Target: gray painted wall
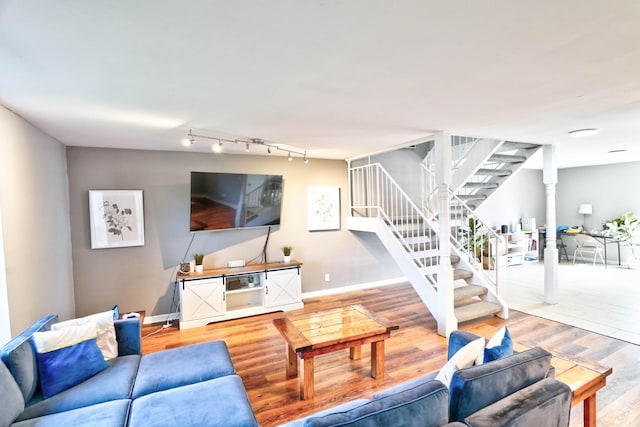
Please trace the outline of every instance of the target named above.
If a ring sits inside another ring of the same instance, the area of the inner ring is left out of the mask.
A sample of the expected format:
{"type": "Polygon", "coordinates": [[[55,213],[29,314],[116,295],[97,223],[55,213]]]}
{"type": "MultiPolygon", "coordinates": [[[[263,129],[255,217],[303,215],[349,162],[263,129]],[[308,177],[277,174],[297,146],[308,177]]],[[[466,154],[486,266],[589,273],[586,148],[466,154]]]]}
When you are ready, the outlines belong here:
{"type": "MultiPolygon", "coordinates": [[[[601,230],[604,223],[627,212],[633,212],[636,216],[640,214],[640,197],[635,189],[640,179],[640,162],[627,163],[586,167],[570,168],[559,170],[558,175],[557,198],[557,224],[570,226],[583,224],[583,215],[577,213],[580,204],[585,203],[593,204],[593,215],[586,215],[586,225],[588,230],[601,230]]],[[[618,262],[616,247],[609,245],[607,257],[610,262],[618,262]]],[[[570,257],[573,251],[574,243],[570,237],[564,237],[570,257]]],[[[623,248],[622,253],[622,264],[628,264],[631,253],[623,248]]]]}
{"type": "Polygon", "coordinates": [[[558,174],[557,201],[558,224],[571,225],[580,225],[583,221],[583,215],[578,214],[578,206],[583,203],[590,203],[593,207],[593,214],[586,216],[587,229],[601,230],[603,223],[630,211],[640,215],[640,197],[635,189],[640,181],[640,162],[561,169],[558,174]]]}
{"type": "Polygon", "coordinates": [[[71,252],[65,147],[7,109],[0,107],[0,139],[2,146],[2,155],[0,159],[0,206],[2,210],[2,230],[7,291],[11,332],[14,336],[43,315],[51,313],[59,314],[63,318],[74,317],[74,293],[71,262],[71,252]]]}
{"type": "Polygon", "coordinates": [[[124,311],[145,309],[148,315],[161,315],[170,313],[176,268],[185,255],[189,261],[193,252],[205,253],[204,268],[225,266],[228,260],[242,259],[249,260],[259,255],[266,236],[266,228],[226,231],[189,233],[190,171],[240,172],[266,174],[282,174],[284,178],[282,225],[272,230],[268,247],[268,260],[281,260],[280,246],[293,245],[293,258],[304,263],[302,280],[303,292],[307,292],[392,279],[402,275],[374,234],[349,232],[345,226],[348,202],[347,185],[347,163],[342,161],[312,159],[307,165],[297,158],[290,162],[281,157],[125,150],[69,147],[67,152],[76,306],[77,315],[85,315],[119,304],[124,311]],[[145,245],[141,247],[91,250],[90,245],[88,191],[102,189],[141,189],[144,193],[145,225],[145,245]],[[341,188],[341,229],[335,231],[307,232],[307,190],[308,186],[336,186],[341,188]],[[330,282],[323,281],[326,273],[330,274],[330,282]]]}
{"type": "Polygon", "coordinates": [[[477,211],[480,217],[494,229],[499,229],[501,225],[514,225],[520,223],[522,217],[534,217],[538,226],[546,224],[546,203],[544,185],[542,181],[542,170],[521,169],[512,177],[496,190],[491,197],[480,206],[477,211]]]}

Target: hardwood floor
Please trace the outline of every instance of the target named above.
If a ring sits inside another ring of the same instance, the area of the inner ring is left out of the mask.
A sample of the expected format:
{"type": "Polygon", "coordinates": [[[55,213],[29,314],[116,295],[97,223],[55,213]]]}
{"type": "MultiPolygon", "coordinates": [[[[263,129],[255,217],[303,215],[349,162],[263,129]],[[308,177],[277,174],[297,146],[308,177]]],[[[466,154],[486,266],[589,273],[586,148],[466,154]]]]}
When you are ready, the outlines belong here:
{"type": "MultiPolygon", "coordinates": [[[[409,284],[401,284],[304,300],[306,308],[289,313],[310,312],[358,303],[400,325],[400,329],[392,332],[391,338],[386,341],[385,378],[373,379],[370,375],[370,346],[363,346],[361,360],[350,360],[348,350],[317,356],[315,366],[315,398],[305,401],[299,400],[298,378],[287,379],[285,373],[286,355],[284,342],[271,321],[288,313],[276,313],[216,323],[202,327],[180,331],[174,327],[159,331],[159,325],[151,325],[143,327],[143,335],[157,332],[143,339],[143,353],[147,353],[217,339],[226,340],[237,372],[242,378],[260,426],[273,426],[358,397],[369,397],[376,392],[410,379],[439,369],[446,361],[447,340],[436,334],[436,323],[409,284]]],[[[507,324],[514,341],[535,343],[547,349],[580,356],[614,368],[606,387],[597,394],[597,420],[599,426],[623,426],[640,425],[640,346],[635,345],[553,321],[511,310],[509,321],[493,317],[462,324],[459,328],[490,338],[502,325],[507,324]]],[[[572,407],[570,426],[582,426],[582,406],[572,407]]]]}

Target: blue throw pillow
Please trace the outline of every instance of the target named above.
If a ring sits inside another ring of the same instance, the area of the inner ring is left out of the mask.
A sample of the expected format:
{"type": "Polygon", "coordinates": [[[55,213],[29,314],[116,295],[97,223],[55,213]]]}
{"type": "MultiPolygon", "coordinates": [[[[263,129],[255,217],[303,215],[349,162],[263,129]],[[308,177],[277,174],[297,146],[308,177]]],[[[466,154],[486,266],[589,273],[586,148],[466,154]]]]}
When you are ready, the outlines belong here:
{"type": "Polygon", "coordinates": [[[68,327],[56,331],[36,332],[33,336],[33,342],[36,349],[38,369],[43,398],[47,399],[82,382],[107,368],[108,364],[104,359],[96,341],[96,325],[94,321],[80,325],[68,327]]]}
{"type": "Polygon", "coordinates": [[[513,343],[507,328],[503,326],[489,341],[486,345],[484,351],[484,363],[494,361],[513,354],[513,343]]]}

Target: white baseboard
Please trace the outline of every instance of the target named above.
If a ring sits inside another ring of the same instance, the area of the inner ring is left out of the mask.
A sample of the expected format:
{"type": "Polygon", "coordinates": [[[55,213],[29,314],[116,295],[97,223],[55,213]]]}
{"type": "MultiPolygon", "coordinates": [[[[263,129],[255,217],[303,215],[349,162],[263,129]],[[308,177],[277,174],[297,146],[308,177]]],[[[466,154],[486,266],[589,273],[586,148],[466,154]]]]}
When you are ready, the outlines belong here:
{"type": "Polygon", "coordinates": [[[152,316],[145,316],[143,323],[144,324],[163,323],[167,321],[171,321],[176,320],[179,318],[179,313],[172,313],[168,314],[164,314],[152,316]]]}
{"type": "Polygon", "coordinates": [[[407,282],[407,277],[400,277],[398,278],[388,279],[374,282],[370,282],[334,288],[320,290],[318,291],[305,292],[301,294],[302,299],[308,298],[312,298],[337,294],[353,291],[373,288],[407,282]]]}

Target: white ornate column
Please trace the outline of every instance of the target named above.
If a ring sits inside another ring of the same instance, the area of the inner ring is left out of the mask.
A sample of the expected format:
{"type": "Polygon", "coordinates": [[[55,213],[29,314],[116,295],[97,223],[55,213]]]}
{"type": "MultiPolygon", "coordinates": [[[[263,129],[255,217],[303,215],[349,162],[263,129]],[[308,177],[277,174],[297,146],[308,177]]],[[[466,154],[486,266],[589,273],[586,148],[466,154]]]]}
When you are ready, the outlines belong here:
{"type": "Polygon", "coordinates": [[[450,220],[449,192],[452,176],[452,166],[451,134],[439,133],[435,137],[436,181],[438,187],[439,262],[437,278],[438,314],[433,316],[436,318],[438,334],[448,337],[452,331],[457,329],[457,320],[454,313],[454,295],[453,290],[454,286],[453,271],[451,267],[450,220]]]}
{"type": "Polygon", "coordinates": [[[552,145],[543,145],[543,181],[545,186],[546,204],[546,244],[544,252],[544,302],[548,304],[558,304],[558,250],[556,246],[556,196],[557,170],[555,158],[555,147],[552,145]]]}

